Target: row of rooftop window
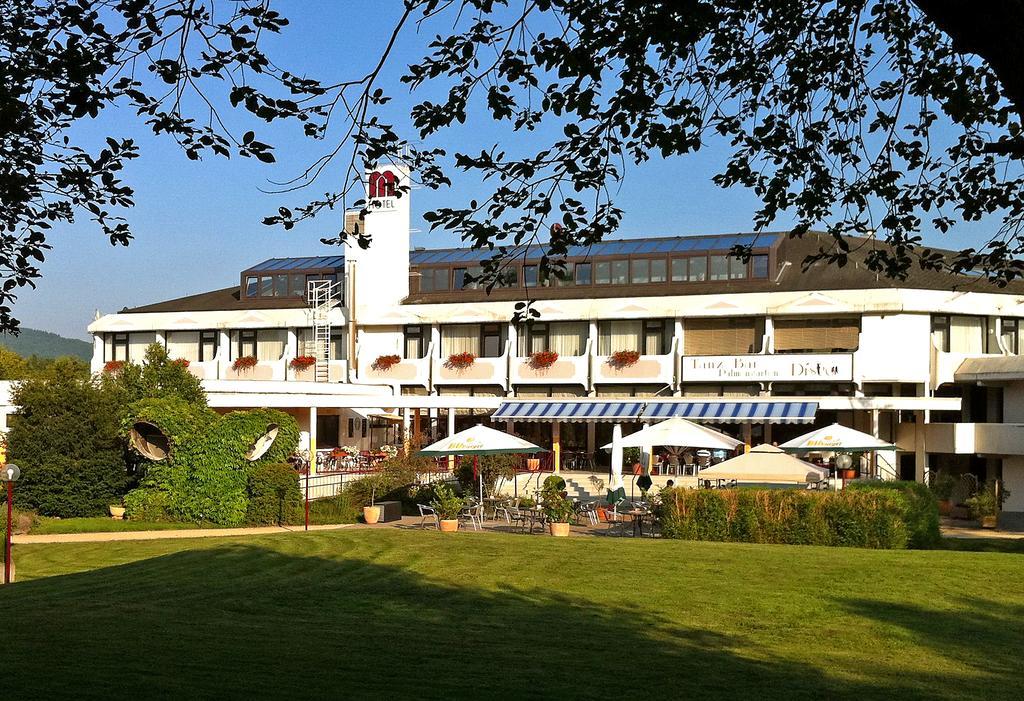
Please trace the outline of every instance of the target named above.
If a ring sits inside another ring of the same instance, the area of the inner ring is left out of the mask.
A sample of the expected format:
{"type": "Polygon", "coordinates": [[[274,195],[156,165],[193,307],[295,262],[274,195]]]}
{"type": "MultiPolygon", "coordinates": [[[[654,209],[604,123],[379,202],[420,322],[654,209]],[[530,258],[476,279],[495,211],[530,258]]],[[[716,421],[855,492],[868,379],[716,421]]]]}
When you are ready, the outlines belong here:
{"type": "MultiPolygon", "coordinates": [[[[666,258],[642,258],[588,262],[566,262],[564,269],[555,269],[546,277],[542,276],[538,264],[526,264],[509,267],[500,272],[496,287],[562,287],[577,286],[646,284],[765,279],[769,278],[769,259],[767,254],[754,254],[748,262],[729,255],[707,255],[666,258]]],[[[483,273],[481,266],[453,267],[420,266],[420,293],[482,288],[482,283],[473,281],[483,273]]]]}
{"type": "Polygon", "coordinates": [[[337,299],[342,299],[344,285],[335,285],[343,275],[332,273],[319,274],[297,273],[276,273],[261,275],[249,275],[245,276],[244,296],[248,298],[282,298],[289,297],[306,298],[310,283],[316,281],[327,281],[331,283],[337,299]]]}

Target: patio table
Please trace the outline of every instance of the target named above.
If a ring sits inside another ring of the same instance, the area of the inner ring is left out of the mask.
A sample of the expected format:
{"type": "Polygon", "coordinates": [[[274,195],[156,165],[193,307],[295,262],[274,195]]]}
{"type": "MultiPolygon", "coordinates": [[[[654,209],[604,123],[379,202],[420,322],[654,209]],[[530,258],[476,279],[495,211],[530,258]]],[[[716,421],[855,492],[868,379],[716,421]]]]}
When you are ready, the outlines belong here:
{"type": "Polygon", "coordinates": [[[632,509],[620,513],[630,516],[633,524],[633,536],[635,537],[638,529],[641,537],[644,535],[643,528],[644,519],[652,514],[649,510],[639,509],[632,509]]]}

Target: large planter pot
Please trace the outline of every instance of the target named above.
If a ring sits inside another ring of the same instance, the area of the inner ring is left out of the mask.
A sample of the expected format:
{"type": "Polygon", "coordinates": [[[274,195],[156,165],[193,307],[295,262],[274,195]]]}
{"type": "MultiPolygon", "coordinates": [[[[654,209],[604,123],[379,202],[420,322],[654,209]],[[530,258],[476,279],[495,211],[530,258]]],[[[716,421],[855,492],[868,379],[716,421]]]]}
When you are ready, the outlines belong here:
{"type": "Polygon", "coordinates": [[[995,529],[997,525],[997,516],[993,515],[987,516],[982,516],[980,520],[982,528],[991,529],[995,529]]]}
{"type": "Polygon", "coordinates": [[[596,510],[599,522],[607,522],[607,510],[603,507],[597,507],[596,510]]]}
{"type": "Polygon", "coordinates": [[[376,524],[380,520],[381,514],[381,506],[364,506],[363,511],[364,519],[367,524],[376,524]]]}
{"type": "Polygon", "coordinates": [[[459,521],[456,519],[451,519],[449,520],[443,519],[439,521],[440,527],[440,532],[456,532],[459,528],[459,521]]]}
{"type": "Polygon", "coordinates": [[[843,470],[839,470],[839,475],[842,479],[847,480],[851,480],[856,478],[857,474],[856,470],[852,469],[847,469],[843,470]]]}
{"type": "Polygon", "coordinates": [[[126,511],[125,507],[121,506],[111,505],[110,504],[109,509],[110,516],[115,519],[124,519],[126,511]]]}
{"type": "Polygon", "coordinates": [[[941,516],[949,516],[951,513],[953,508],[953,504],[951,500],[938,500],[938,510],[941,516]]]}
{"type": "Polygon", "coordinates": [[[638,476],[643,474],[643,466],[639,463],[634,463],[632,466],[633,475],[638,476]]]}
{"type": "Polygon", "coordinates": [[[568,523],[553,522],[549,524],[550,532],[552,536],[561,537],[567,537],[570,532],[570,524],[568,523]]]}

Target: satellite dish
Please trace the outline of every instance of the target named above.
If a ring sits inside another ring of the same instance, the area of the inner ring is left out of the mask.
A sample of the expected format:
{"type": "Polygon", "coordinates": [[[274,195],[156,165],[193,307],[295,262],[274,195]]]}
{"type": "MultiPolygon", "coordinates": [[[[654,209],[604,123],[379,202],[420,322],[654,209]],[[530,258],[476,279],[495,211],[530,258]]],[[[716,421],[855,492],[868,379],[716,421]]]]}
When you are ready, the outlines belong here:
{"type": "Polygon", "coordinates": [[[132,447],[145,458],[154,461],[160,461],[166,458],[170,449],[170,442],[166,435],[155,425],[149,422],[139,421],[134,424],[129,432],[129,442],[132,447]]]}
{"type": "Polygon", "coordinates": [[[271,447],[276,439],[280,427],[276,424],[268,424],[266,432],[255,441],[249,451],[245,454],[245,458],[249,461],[256,461],[265,455],[271,447]]]}

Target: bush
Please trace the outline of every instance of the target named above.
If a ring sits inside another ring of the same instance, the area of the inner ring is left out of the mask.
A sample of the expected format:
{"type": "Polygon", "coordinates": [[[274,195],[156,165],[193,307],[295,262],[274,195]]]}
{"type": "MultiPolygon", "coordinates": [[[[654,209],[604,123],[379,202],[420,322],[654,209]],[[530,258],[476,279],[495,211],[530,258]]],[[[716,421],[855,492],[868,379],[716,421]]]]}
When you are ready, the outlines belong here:
{"type": "Polygon", "coordinates": [[[303,521],[303,502],[296,471],[291,465],[284,463],[257,463],[249,470],[247,489],[248,503],[245,519],[246,523],[253,525],[279,525],[299,523],[303,521]]]}
{"type": "Polygon", "coordinates": [[[154,488],[136,488],[124,496],[124,504],[126,511],[126,515],[129,520],[148,521],[168,521],[172,520],[170,512],[170,501],[168,493],[154,488]]]}
{"type": "Polygon", "coordinates": [[[353,503],[347,491],[334,497],[319,499],[310,502],[310,523],[320,525],[346,523],[356,523],[362,513],[361,507],[353,503]]]}
{"type": "MultiPolygon", "coordinates": [[[[488,494],[492,494],[499,479],[511,479],[516,473],[516,468],[522,460],[522,456],[514,454],[497,454],[495,455],[482,455],[478,457],[479,470],[483,477],[485,490],[488,494]]],[[[456,478],[465,493],[476,493],[479,488],[477,480],[473,477],[473,457],[464,455],[459,462],[454,472],[456,478]]]]}
{"type": "MultiPolygon", "coordinates": [[[[26,534],[30,532],[31,528],[37,524],[39,520],[38,516],[34,511],[21,509],[16,506],[12,509],[13,534],[26,534]]],[[[7,517],[6,496],[4,496],[4,501],[0,502],[0,547],[2,547],[2,543],[5,536],[7,524],[7,517]]],[[[2,553],[0,553],[0,562],[2,562],[2,553]]],[[[17,501],[17,495],[14,500],[17,501]]]]}
{"type": "Polygon", "coordinates": [[[831,493],[811,492],[803,490],[692,490],[677,488],[661,492],[662,502],[657,511],[665,537],[699,540],[790,544],[807,544],[879,548],[904,548],[910,544],[910,532],[906,522],[908,500],[899,490],[856,490],[831,493]]]}
{"type": "Polygon", "coordinates": [[[890,490],[900,493],[904,499],[902,518],[908,530],[908,547],[918,549],[927,549],[936,547],[941,543],[940,522],[937,503],[933,490],[924,484],[912,481],[869,481],[867,482],[853,482],[846,487],[855,491],[890,490]]]}
{"type": "Polygon", "coordinates": [[[118,406],[116,396],[93,380],[59,372],[62,365],[56,362],[53,375],[47,379],[32,379],[16,384],[11,401],[20,408],[10,419],[10,431],[7,436],[9,460],[22,467],[22,477],[16,487],[15,504],[34,509],[44,515],[62,517],[106,515],[110,504],[120,503],[128,484],[123,445],[118,429],[118,406]]]}

